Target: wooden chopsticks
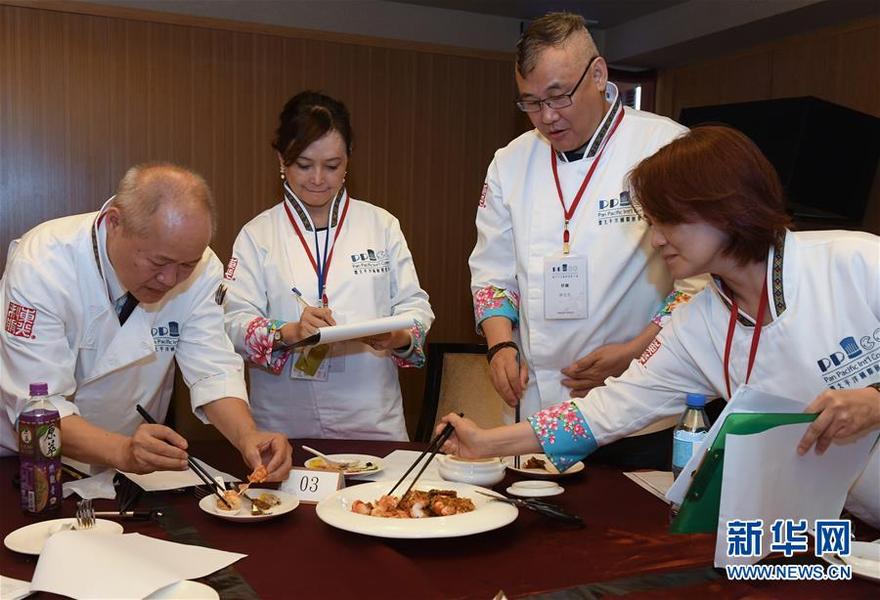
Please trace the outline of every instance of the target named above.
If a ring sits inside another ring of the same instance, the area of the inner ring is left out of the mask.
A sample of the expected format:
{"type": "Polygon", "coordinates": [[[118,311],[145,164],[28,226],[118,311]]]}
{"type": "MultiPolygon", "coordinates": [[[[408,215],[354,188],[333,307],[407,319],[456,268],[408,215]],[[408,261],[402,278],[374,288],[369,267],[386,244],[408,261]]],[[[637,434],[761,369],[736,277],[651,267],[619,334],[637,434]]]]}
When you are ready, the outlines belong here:
{"type": "MultiPolygon", "coordinates": [[[[429,444],[428,448],[420,455],[387,494],[390,496],[403,482],[409,474],[429,452],[430,456],[425,462],[401,497],[405,496],[412,488],[415,483],[425,470],[439,450],[452,434],[454,430],[452,423],[447,423],[441,433],[434,437],[429,444]]],[[[463,418],[463,411],[457,414],[463,418]]]]}
{"type": "MultiPolygon", "coordinates": [[[[231,509],[232,507],[228,501],[218,492],[218,486],[216,482],[211,479],[206,470],[194,460],[192,456],[188,453],[187,462],[189,466],[205,484],[207,484],[213,492],[220,500],[223,504],[231,509]]],[[[146,422],[150,424],[158,424],[155,420],[141,405],[136,406],[137,411],[146,422]]]]}

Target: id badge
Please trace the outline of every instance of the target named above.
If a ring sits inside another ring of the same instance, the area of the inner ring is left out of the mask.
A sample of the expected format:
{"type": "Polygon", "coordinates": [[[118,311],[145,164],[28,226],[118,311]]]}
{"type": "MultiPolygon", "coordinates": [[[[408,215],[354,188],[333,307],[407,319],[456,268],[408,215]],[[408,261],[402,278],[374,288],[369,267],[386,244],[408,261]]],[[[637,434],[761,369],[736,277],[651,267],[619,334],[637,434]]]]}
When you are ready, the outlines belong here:
{"type": "Polygon", "coordinates": [[[329,352],[330,348],[330,344],[324,344],[305,349],[296,356],[296,360],[292,363],[290,375],[292,379],[296,379],[318,381],[327,381],[332,360],[329,352]]]}
{"type": "Polygon", "coordinates": [[[587,318],[587,260],[585,256],[568,255],[547,257],[544,260],[544,305],[545,319],[580,319],[587,318]]]}

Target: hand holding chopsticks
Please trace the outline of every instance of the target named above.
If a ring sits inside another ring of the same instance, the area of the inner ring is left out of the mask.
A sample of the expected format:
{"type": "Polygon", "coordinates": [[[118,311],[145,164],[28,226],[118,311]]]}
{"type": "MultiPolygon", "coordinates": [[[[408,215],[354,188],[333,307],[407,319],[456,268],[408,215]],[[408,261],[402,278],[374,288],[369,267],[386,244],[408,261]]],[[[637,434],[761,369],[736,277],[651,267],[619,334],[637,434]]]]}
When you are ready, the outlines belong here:
{"type": "MultiPolygon", "coordinates": [[[[218,491],[218,486],[211,478],[206,471],[192,456],[187,455],[187,465],[195,472],[198,477],[204,481],[223,504],[230,508],[232,508],[222,495],[218,491]]],[[[138,412],[145,421],[150,424],[157,424],[156,420],[141,406],[137,404],[136,408],[138,412]]]]}
{"type": "MultiPolygon", "coordinates": [[[[415,483],[422,474],[428,465],[443,445],[455,431],[454,427],[451,423],[447,423],[443,430],[431,440],[428,446],[391,489],[387,495],[392,495],[396,489],[400,486],[409,474],[422,460],[430,452],[429,458],[424,463],[421,468],[410,483],[401,497],[405,496],[412,488],[415,483]]],[[[458,413],[459,417],[463,417],[463,413],[458,413]]]]}

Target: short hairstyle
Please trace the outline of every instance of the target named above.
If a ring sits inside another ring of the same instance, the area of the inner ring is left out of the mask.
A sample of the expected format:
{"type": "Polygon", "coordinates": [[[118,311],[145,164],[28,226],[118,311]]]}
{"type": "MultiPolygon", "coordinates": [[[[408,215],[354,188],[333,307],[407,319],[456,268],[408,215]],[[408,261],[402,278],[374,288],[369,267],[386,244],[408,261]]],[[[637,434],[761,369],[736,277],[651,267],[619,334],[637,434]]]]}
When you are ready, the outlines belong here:
{"type": "Polygon", "coordinates": [[[516,68],[521,76],[527,76],[536,66],[540,52],[549,47],[558,47],[566,43],[572,36],[582,33],[587,45],[587,55],[598,56],[599,52],[582,16],[567,12],[551,12],[531,22],[525,30],[516,45],[516,68]]]}
{"type": "Polygon", "coordinates": [[[212,237],[216,230],[216,209],[210,189],[203,177],[191,170],[181,166],[166,162],[151,162],[137,165],[129,169],[121,179],[111,205],[119,209],[124,232],[142,237],[148,235],[152,219],[159,208],[167,204],[182,206],[188,202],[202,207],[209,214],[212,237]]]}
{"type": "Polygon", "coordinates": [[[352,150],[352,132],[349,111],[342,102],[321,93],[313,91],[304,91],[294,96],[287,101],[279,117],[280,122],[272,145],[281,157],[285,165],[291,165],[307,147],[331,131],[337,131],[344,140],[347,154],[350,155],[352,150]]]}
{"type": "Polygon", "coordinates": [[[662,224],[674,224],[703,221],[728,234],[730,239],[723,252],[743,264],[765,259],[770,247],[781,237],[791,220],[786,212],[783,188],[775,169],[754,143],[743,133],[725,126],[702,126],[689,131],[637,165],[628,177],[629,186],[636,208],[652,220],[662,224]]]}

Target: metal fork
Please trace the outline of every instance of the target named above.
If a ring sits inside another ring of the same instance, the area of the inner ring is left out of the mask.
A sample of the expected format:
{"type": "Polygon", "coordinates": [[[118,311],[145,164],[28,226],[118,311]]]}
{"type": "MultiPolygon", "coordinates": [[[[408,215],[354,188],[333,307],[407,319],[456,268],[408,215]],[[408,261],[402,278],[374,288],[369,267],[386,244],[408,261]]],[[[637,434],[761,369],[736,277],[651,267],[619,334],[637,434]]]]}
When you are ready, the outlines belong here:
{"type": "Polygon", "coordinates": [[[75,515],[76,522],[75,529],[80,530],[92,529],[96,525],[95,512],[90,499],[84,499],[77,502],[77,507],[75,515]]]}

